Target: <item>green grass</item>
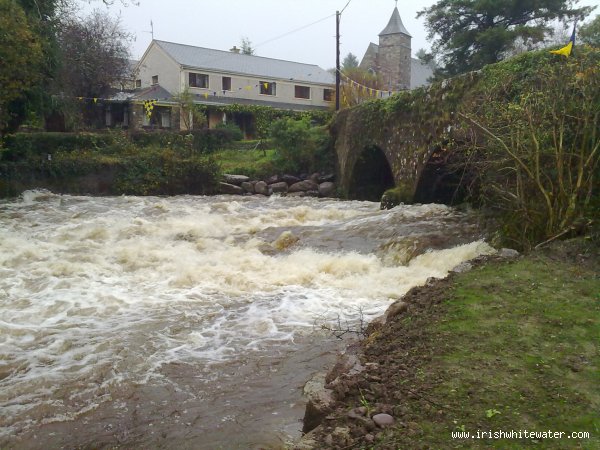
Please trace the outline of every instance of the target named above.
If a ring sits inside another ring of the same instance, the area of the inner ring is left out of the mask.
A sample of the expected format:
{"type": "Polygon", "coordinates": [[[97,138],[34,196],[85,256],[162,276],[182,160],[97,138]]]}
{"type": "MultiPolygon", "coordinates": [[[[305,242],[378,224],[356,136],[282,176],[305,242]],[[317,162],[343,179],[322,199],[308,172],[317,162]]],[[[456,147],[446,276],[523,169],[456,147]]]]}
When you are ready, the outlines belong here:
{"type": "MultiPolygon", "coordinates": [[[[422,368],[435,383],[435,388],[428,395],[438,404],[446,406],[443,420],[422,416],[417,421],[424,433],[418,439],[429,448],[520,448],[527,446],[546,448],[600,448],[600,279],[597,273],[581,264],[573,264],[539,256],[525,258],[511,264],[497,264],[487,265],[457,277],[454,288],[444,301],[447,312],[432,329],[433,337],[439,348],[436,356],[422,368]],[[449,435],[456,430],[476,431],[585,431],[591,433],[591,439],[497,440],[493,439],[453,441],[449,435]]],[[[383,441],[407,444],[399,428],[383,441]]]]}
{"type": "Polygon", "coordinates": [[[215,152],[213,155],[215,160],[220,166],[223,173],[240,174],[258,178],[270,176],[275,174],[274,164],[275,150],[271,149],[264,150],[248,150],[224,149],[215,152]]]}

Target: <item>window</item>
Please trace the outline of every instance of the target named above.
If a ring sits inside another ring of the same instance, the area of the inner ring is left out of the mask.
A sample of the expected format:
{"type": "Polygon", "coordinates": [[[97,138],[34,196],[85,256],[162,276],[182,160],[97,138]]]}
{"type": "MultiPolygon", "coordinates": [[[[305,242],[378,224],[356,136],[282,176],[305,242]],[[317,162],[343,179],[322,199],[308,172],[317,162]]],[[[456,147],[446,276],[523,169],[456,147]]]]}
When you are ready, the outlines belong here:
{"type": "Polygon", "coordinates": [[[260,81],[260,94],[264,95],[268,95],[275,96],[276,94],[276,83],[272,82],[270,82],[260,81]]]}
{"type": "Polygon", "coordinates": [[[141,88],[141,79],[137,79],[136,81],[135,79],[135,87],[137,88],[141,88]]]}
{"type": "Polygon", "coordinates": [[[306,99],[310,99],[310,87],[304,86],[300,86],[296,85],[295,88],[295,98],[306,99]]]}
{"type": "Polygon", "coordinates": [[[189,75],[189,87],[203,88],[207,89],[209,86],[209,76],[205,74],[195,73],[190,72],[189,75]]]}
{"type": "Polygon", "coordinates": [[[158,84],[158,75],[154,75],[153,77],[152,75],[152,85],[154,85],[158,84]]]}
{"type": "Polygon", "coordinates": [[[222,90],[227,91],[231,91],[231,77],[222,77],[222,90]]]}
{"type": "Polygon", "coordinates": [[[323,100],[326,101],[330,102],[333,101],[335,92],[333,89],[329,89],[325,88],[323,92],[323,100]]]}

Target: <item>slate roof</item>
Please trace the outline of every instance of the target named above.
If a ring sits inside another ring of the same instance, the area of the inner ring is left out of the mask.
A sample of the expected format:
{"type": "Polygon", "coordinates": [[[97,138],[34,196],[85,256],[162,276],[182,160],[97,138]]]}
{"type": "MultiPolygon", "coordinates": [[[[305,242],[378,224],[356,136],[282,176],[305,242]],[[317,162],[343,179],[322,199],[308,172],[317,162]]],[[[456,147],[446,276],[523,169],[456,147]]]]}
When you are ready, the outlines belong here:
{"type": "Polygon", "coordinates": [[[168,101],[172,99],[172,94],[165,89],[159,85],[155,85],[136,91],[131,99],[138,101],[153,100],[153,99],[164,100],[168,101]]]}
{"type": "Polygon", "coordinates": [[[406,29],[402,22],[397,6],[394,10],[389,22],[385,29],[378,35],[382,36],[383,35],[396,34],[400,33],[412,37],[406,29]]]}
{"type": "Polygon", "coordinates": [[[295,62],[251,55],[240,54],[229,51],[225,51],[163,41],[155,40],[154,42],[176,61],[180,65],[193,68],[212,70],[223,72],[262,77],[270,79],[290,80],[308,83],[325,84],[335,84],[335,79],[333,75],[316,65],[295,62]]]}

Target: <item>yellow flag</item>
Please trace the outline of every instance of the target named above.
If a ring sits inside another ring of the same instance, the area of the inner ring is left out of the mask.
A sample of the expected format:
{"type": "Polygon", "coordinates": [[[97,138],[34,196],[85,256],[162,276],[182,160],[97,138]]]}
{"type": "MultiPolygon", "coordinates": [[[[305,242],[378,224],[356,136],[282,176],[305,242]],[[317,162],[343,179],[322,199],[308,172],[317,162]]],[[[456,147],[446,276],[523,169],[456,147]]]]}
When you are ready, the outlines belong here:
{"type": "Polygon", "coordinates": [[[573,50],[574,45],[575,45],[577,21],[575,21],[573,28],[572,34],[569,41],[567,45],[557,50],[550,51],[550,53],[561,55],[568,57],[570,56],[573,50]]]}
{"type": "Polygon", "coordinates": [[[96,103],[97,103],[98,99],[99,98],[93,98],[93,102],[96,103]]]}
{"type": "Polygon", "coordinates": [[[549,52],[558,55],[562,55],[566,57],[569,57],[571,53],[573,45],[573,41],[569,41],[569,43],[565,46],[560,49],[551,51],[549,52]]]}
{"type": "Polygon", "coordinates": [[[204,98],[207,99],[208,99],[208,93],[204,93],[204,98]]]}
{"type": "Polygon", "coordinates": [[[268,89],[268,83],[264,82],[266,83],[263,83],[264,89],[268,89]]]}

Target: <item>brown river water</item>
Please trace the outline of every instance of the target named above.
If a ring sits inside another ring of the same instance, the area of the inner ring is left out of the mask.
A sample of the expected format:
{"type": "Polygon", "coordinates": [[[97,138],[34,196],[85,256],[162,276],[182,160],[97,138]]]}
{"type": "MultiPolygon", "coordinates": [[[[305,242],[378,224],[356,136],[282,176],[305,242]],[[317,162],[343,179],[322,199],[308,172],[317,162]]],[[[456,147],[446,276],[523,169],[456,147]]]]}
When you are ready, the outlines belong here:
{"type": "Polygon", "coordinates": [[[442,277],[458,264],[479,255],[494,252],[482,239],[474,217],[442,205],[401,205],[389,211],[380,211],[378,203],[307,198],[209,197],[92,197],[56,195],[46,191],[26,191],[19,199],[0,202],[0,448],[31,449],[76,448],[278,449],[299,438],[304,407],[302,387],[314,374],[327,368],[344,345],[321,328],[339,323],[352,327],[382,314],[390,303],[430,277],[442,277]]]}

